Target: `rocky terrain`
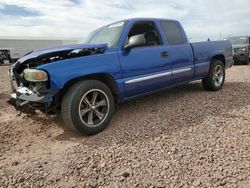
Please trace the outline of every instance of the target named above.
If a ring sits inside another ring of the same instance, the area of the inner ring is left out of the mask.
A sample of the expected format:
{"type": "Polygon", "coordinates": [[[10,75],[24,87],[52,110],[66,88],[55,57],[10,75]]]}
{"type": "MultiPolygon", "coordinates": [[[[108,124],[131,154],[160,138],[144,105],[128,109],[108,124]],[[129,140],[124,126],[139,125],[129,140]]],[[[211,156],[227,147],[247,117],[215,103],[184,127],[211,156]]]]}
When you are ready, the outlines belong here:
{"type": "Polygon", "coordinates": [[[195,82],[131,101],[119,105],[110,125],[106,130],[99,134],[91,137],[82,136],[67,129],[63,124],[60,118],[53,116],[47,117],[40,113],[33,115],[18,114],[15,109],[6,103],[9,97],[10,89],[7,72],[8,67],[0,66],[0,187],[153,187],[250,187],[250,66],[235,66],[228,70],[224,88],[217,92],[204,92],[200,81],[195,82]]]}

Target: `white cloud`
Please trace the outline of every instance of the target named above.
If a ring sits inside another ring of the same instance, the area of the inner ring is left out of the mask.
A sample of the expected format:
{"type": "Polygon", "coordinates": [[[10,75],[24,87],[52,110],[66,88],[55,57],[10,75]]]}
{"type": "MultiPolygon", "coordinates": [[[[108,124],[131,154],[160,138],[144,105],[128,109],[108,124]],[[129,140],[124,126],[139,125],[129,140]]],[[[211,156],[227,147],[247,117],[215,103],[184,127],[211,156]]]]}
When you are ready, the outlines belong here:
{"type": "Polygon", "coordinates": [[[32,11],[38,11],[41,15],[32,17],[16,17],[9,15],[4,15],[0,13],[1,28],[0,32],[0,36],[22,36],[45,37],[65,37],[82,38],[88,34],[91,30],[109,23],[119,20],[132,17],[158,17],[176,19],[181,21],[187,31],[189,37],[194,40],[206,40],[208,37],[213,39],[218,38],[221,32],[223,37],[230,35],[243,35],[250,34],[250,4],[249,0],[241,0],[228,2],[227,0],[206,1],[200,0],[181,0],[177,1],[173,0],[140,0],[136,1],[132,0],[112,0],[106,1],[88,0],[80,1],[80,4],[72,2],[68,0],[55,1],[47,0],[0,0],[0,9],[4,7],[1,5],[6,4],[20,6],[32,11]]]}

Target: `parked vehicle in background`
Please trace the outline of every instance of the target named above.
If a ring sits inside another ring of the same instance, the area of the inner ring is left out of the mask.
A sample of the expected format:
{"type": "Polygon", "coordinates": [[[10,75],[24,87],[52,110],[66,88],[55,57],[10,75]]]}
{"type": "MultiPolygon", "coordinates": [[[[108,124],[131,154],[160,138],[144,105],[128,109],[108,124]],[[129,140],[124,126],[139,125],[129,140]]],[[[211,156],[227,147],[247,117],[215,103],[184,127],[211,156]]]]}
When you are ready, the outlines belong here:
{"type": "Polygon", "coordinates": [[[229,41],[217,41],[193,43],[189,43],[185,32],[182,26],[178,21],[173,20],[159,19],[141,18],[121,21],[101,28],[91,33],[87,39],[86,44],[82,44],[58,47],[34,51],[19,59],[10,70],[13,91],[10,102],[18,109],[24,111],[24,109],[39,109],[46,113],[53,113],[61,109],[62,117],[66,125],[83,133],[89,135],[95,134],[103,130],[109,123],[117,103],[167,88],[201,79],[205,90],[215,91],[220,90],[223,86],[225,78],[225,69],[229,68],[233,65],[232,46],[229,41]]]}
{"type": "Polygon", "coordinates": [[[0,49],[0,65],[4,64],[8,64],[12,63],[12,60],[10,54],[10,50],[6,49],[0,49]]]}
{"type": "Polygon", "coordinates": [[[250,54],[250,37],[244,36],[240,36],[236,37],[231,37],[227,39],[230,40],[233,46],[234,54],[234,63],[237,64],[244,64],[248,65],[249,64],[250,54]]]}

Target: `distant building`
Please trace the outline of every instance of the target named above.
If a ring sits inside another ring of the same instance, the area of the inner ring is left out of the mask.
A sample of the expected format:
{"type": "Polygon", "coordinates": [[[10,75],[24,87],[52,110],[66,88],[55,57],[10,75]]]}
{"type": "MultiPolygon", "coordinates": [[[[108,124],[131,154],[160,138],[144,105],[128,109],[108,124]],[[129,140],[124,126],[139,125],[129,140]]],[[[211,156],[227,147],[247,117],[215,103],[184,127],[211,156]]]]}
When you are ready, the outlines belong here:
{"type": "Polygon", "coordinates": [[[57,46],[72,44],[76,44],[79,43],[79,40],[75,39],[55,39],[35,38],[14,38],[0,37],[0,50],[9,50],[11,58],[15,61],[17,59],[21,57],[25,54],[33,50],[44,48],[47,48],[57,46]]]}

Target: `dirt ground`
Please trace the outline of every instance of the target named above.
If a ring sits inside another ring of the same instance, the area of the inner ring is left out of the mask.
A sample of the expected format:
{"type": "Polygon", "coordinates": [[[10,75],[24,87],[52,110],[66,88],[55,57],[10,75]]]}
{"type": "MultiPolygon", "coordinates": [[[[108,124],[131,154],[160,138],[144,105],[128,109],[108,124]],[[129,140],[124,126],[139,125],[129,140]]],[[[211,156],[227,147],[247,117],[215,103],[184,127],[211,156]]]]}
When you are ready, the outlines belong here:
{"type": "Polygon", "coordinates": [[[0,187],[222,187],[250,187],[250,66],[235,66],[228,71],[224,87],[220,92],[204,92],[200,81],[177,87],[168,90],[119,105],[110,125],[106,130],[99,134],[91,137],[82,136],[67,129],[59,118],[52,116],[47,117],[39,113],[32,116],[23,114],[19,116],[15,109],[6,103],[9,97],[10,88],[7,73],[8,67],[1,66],[0,71],[0,187]]]}

